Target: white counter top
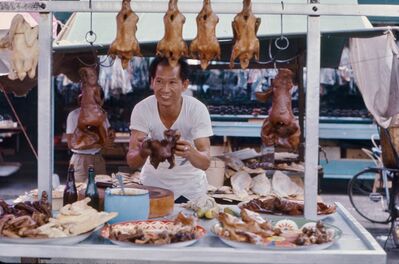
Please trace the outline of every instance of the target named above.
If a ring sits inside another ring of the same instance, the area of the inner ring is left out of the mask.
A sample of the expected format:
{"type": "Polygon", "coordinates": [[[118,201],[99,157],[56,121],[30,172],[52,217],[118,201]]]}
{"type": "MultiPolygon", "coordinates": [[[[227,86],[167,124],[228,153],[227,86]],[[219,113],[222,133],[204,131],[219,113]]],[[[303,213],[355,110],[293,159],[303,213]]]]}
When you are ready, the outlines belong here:
{"type": "MultiPolygon", "coordinates": [[[[47,245],[5,244],[0,243],[0,257],[22,257],[77,259],[91,259],[98,263],[115,263],[115,260],[128,261],[132,263],[148,263],[152,262],[159,263],[246,263],[303,263],[332,264],[367,263],[374,264],[386,262],[386,253],[369,233],[355,220],[341,204],[337,203],[337,213],[323,221],[338,226],[343,232],[341,239],[329,248],[324,250],[300,251],[283,251],[235,249],[226,245],[209,231],[205,237],[195,244],[189,247],[183,248],[139,247],[122,247],[114,245],[95,234],[79,244],[71,246],[47,245]]],[[[201,220],[200,224],[208,230],[217,220],[201,220]]],[[[175,213],[181,210],[180,206],[175,206],[175,213]]],[[[57,263],[57,259],[52,260],[57,263]]]]}

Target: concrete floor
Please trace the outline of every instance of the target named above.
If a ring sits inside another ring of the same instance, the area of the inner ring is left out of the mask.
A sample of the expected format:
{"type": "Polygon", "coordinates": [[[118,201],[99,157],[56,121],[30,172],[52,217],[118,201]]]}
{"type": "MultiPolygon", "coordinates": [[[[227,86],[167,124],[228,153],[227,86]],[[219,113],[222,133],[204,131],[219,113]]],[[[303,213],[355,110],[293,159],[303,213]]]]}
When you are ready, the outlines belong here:
{"type": "MultiPolygon", "coordinates": [[[[323,191],[321,195],[324,201],[329,202],[339,202],[344,205],[347,210],[371,233],[382,246],[384,246],[389,230],[389,225],[374,224],[362,218],[354,209],[351,205],[348,197],[346,194],[346,182],[339,185],[329,184],[322,187],[323,191]]],[[[37,187],[37,179],[25,170],[23,169],[16,174],[6,177],[0,177],[0,198],[8,200],[16,198],[18,195],[37,187]]],[[[399,264],[399,249],[395,247],[392,239],[388,239],[386,247],[388,258],[387,264],[399,264]]],[[[61,182],[65,182],[65,175],[60,175],[61,182]]]]}

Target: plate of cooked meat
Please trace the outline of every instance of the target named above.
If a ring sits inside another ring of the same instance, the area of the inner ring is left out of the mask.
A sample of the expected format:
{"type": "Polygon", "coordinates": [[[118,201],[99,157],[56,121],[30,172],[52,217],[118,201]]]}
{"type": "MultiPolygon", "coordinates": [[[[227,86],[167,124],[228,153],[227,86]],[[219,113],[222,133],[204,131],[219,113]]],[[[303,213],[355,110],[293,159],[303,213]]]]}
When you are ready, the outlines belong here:
{"type": "Polygon", "coordinates": [[[88,205],[90,198],[86,198],[72,204],[68,204],[61,208],[59,212],[55,218],[51,218],[50,210],[47,204],[43,201],[30,203],[31,202],[19,203],[13,206],[0,201],[0,205],[6,213],[0,216],[0,243],[38,244],[69,245],[79,243],[101,228],[104,223],[115,217],[118,213],[99,212],[88,205]]]}
{"type": "Polygon", "coordinates": [[[226,244],[235,248],[253,249],[274,250],[319,250],[327,248],[334,244],[342,236],[342,232],[338,227],[318,221],[311,221],[304,219],[283,219],[276,221],[272,221],[264,219],[257,213],[244,209],[241,212],[241,217],[236,217],[226,213],[219,213],[218,222],[212,228],[212,232],[222,240],[226,244]]]}
{"type": "Polygon", "coordinates": [[[206,230],[201,226],[197,225],[197,219],[193,216],[188,217],[181,213],[173,220],[154,220],[132,221],[122,222],[104,226],[101,232],[101,236],[109,240],[116,245],[132,247],[130,246],[151,246],[174,247],[185,247],[194,244],[206,234],[206,230]]]}
{"type": "MultiPolygon", "coordinates": [[[[300,200],[294,200],[283,198],[274,195],[270,195],[261,199],[253,199],[249,201],[239,203],[238,205],[240,209],[245,209],[269,216],[281,218],[281,217],[300,218],[304,218],[304,202],[300,200]]],[[[322,202],[317,202],[317,220],[322,220],[335,214],[336,210],[336,204],[329,204],[322,202]]]]}

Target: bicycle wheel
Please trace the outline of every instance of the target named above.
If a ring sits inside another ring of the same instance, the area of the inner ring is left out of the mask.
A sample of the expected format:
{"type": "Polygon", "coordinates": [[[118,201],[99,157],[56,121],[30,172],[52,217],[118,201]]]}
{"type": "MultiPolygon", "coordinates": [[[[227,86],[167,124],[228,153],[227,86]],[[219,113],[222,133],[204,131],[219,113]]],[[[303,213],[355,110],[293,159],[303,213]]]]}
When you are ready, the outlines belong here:
{"type": "Polygon", "coordinates": [[[374,223],[388,223],[391,218],[388,205],[389,205],[387,190],[385,187],[389,185],[387,181],[384,181],[380,171],[370,168],[362,171],[353,176],[348,186],[348,194],[352,205],[359,214],[366,219],[374,223]],[[378,186],[374,185],[376,179],[378,182],[378,186]]]}

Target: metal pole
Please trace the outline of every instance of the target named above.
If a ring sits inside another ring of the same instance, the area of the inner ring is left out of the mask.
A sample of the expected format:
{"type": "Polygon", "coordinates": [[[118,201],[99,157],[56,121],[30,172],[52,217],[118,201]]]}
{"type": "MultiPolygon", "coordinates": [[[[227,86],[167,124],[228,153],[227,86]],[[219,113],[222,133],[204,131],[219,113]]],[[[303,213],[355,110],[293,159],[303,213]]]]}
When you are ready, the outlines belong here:
{"type": "MultiPolygon", "coordinates": [[[[340,4],[320,4],[308,1],[309,4],[287,3],[284,4],[284,10],[281,10],[281,3],[270,3],[256,2],[252,3],[253,9],[255,14],[309,15],[346,16],[372,16],[397,17],[399,12],[399,5],[363,5],[354,4],[350,5],[340,4]]],[[[81,12],[119,12],[121,5],[120,1],[93,1],[90,9],[89,6],[89,1],[0,1],[0,12],[81,12]]],[[[141,1],[132,1],[131,5],[134,11],[138,13],[164,13],[167,9],[168,1],[141,1]]],[[[220,1],[216,1],[212,3],[212,8],[216,14],[234,14],[238,12],[242,9],[242,2],[220,1]]],[[[188,0],[179,2],[179,10],[184,13],[198,13],[201,9],[203,4],[201,0],[195,1],[188,0]]]]}
{"type": "Polygon", "coordinates": [[[46,191],[48,195],[50,204],[52,200],[52,184],[53,162],[53,95],[52,72],[52,12],[47,13],[40,13],[39,36],[39,53],[38,76],[38,158],[38,183],[39,195],[41,195],[42,191],[46,191]]]}
{"type": "MultiPolygon", "coordinates": [[[[306,127],[305,158],[305,179],[304,202],[305,206],[304,211],[305,217],[309,219],[316,219],[317,213],[318,165],[319,128],[319,91],[320,59],[320,45],[321,41],[320,30],[320,16],[308,16],[307,53],[306,104],[306,127]]],[[[308,0],[308,2],[313,4],[318,1],[308,0]]]]}

